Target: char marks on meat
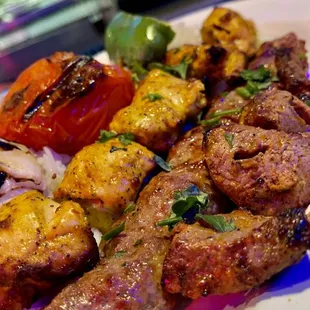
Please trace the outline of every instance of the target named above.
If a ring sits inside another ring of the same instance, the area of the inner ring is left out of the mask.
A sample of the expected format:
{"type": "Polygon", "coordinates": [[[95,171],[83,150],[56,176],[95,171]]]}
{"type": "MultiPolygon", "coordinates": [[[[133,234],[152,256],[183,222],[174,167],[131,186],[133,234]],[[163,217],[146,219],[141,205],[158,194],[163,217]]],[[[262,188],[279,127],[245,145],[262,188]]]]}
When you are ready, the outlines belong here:
{"type": "Polygon", "coordinates": [[[230,197],[239,207],[248,209],[255,214],[270,215],[275,215],[289,208],[307,207],[310,202],[310,133],[293,133],[289,134],[273,130],[268,130],[247,126],[233,124],[212,130],[208,136],[206,155],[206,159],[211,177],[220,190],[230,197]],[[227,141],[227,134],[231,137],[231,146],[227,141]]]}
{"type": "Polygon", "coordinates": [[[210,294],[223,294],[247,290],[262,283],[278,272],[300,260],[310,245],[310,225],[303,209],[290,209],[276,217],[254,216],[245,211],[235,211],[230,214],[221,215],[227,220],[232,220],[237,228],[231,232],[217,232],[212,229],[203,227],[198,224],[192,225],[181,224],[174,229],[174,237],[164,264],[163,282],[169,293],[180,293],[184,296],[194,299],[210,294]]]}

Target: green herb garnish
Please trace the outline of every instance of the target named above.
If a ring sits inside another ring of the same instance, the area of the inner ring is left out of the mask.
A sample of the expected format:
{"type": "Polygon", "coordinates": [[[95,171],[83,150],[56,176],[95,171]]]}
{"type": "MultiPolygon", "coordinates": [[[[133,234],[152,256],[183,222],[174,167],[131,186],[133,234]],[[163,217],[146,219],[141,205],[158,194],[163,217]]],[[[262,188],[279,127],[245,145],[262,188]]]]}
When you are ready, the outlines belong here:
{"type": "Polygon", "coordinates": [[[233,149],[233,141],[234,137],[233,134],[229,133],[225,133],[224,135],[225,139],[228,143],[231,149],[232,147],[233,149]]]}
{"type": "Polygon", "coordinates": [[[155,155],[154,158],[154,160],[158,166],[159,166],[164,170],[168,172],[170,172],[172,169],[171,165],[164,160],[164,159],[157,155],[155,155]]]}
{"type": "Polygon", "coordinates": [[[100,133],[99,137],[98,142],[103,143],[117,136],[117,133],[116,133],[112,131],[101,130],[100,133]]]}
{"type": "Polygon", "coordinates": [[[134,244],[134,247],[136,247],[142,243],[142,239],[138,239],[134,244]]]}
{"type": "Polygon", "coordinates": [[[263,66],[261,66],[256,70],[245,70],[240,73],[241,77],[248,83],[243,87],[239,87],[236,89],[236,93],[240,96],[246,99],[250,98],[261,90],[267,89],[274,81],[278,81],[277,77],[273,77],[271,76],[271,72],[263,66]]]}
{"type": "Polygon", "coordinates": [[[127,207],[124,209],[123,213],[126,214],[130,213],[135,210],[136,206],[134,203],[129,203],[127,207]]]}
{"type": "Polygon", "coordinates": [[[127,148],[121,148],[114,146],[112,146],[110,150],[110,153],[112,153],[116,151],[123,150],[123,151],[127,151],[127,148]]]}
{"type": "Polygon", "coordinates": [[[150,101],[151,102],[155,102],[155,101],[163,99],[163,96],[159,95],[161,94],[153,93],[149,93],[149,94],[143,97],[142,99],[144,100],[146,99],[150,101]]]}
{"type": "Polygon", "coordinates": [[[310,100],[306,100],[305,103],[306,105],[310,107],[310,100]]]}
{"type": "Polygon", "coordinates": [[[211,118],[204,120],[200,121],[199,124],[200,124],[207,127],[212,127],[220,124],[220,121],[223,116],[227,116],[236,114],[240,114],[242,112],[242,108],[235,108],[237,109],[232,109],[228,110],[220,111],[215,112],[210,115],[211,118]]]}
{"type": "Polygon", "coordinates": [[[201,212],[208,207],[208,194],[204,193],[205,192],[200,191],[198,187],[193,184],[186,189],[182,191],[176,191],[174,195],[174,200],[169,218],[158,222],[157,226],[169,226],[170,229],[176,224],[183,221],[184,217],[189,210],[193,209],[197,213],[201,212]]]}
{"type": "Polygon", "coordinates": [[[153,63],[149,64],[148,68],[151,70],[152,69],[159,69],[182,78],[182,79],[186,79],[188,68],[192,61],[191,59],[185,56],[182,60],[178,65],[171,66],[162,64],[163,63],[153,63]]]}
{"type": "Polygon", "coordinates": [[[115,252],[114,256],[117,258],[119,258],[123,256],[128,252],[125,251],[117,251],[119,252],[115,252]]]}
{"type": "Polygon", "coordinates": [[[102,236],[102,239],[106,241],[110,240],[111,239],[112,239],[117,236],[123,231],[124,231],[125,226],[125,222],[122,223],[102,236]]]}
{"type": "Polygon", "coordinates": [[[134,139],[135,138],[133,134],[131,133],[125,133],[120,135],[119,134],[118,138],[121,143],[126,146],[130,145],[131,143],[134,139]]]}
{"type": "Polygon", "coordinates": [[[167,226],[172,227],[176,224],[182,221],[184,219],[180,216],[178,217],[173,217],[163,220],[159,221],[157,224],[157,226],[167,226]]]}
{"type": "Polygon", "coordinates": [[[195,219],[207,224],[219,232],[229,232],[235,230],[236,228],[235,224],[231,221],[227,221],[223,216],[217,215],[207,215],[197,214],[195,217],[195,219]]]}

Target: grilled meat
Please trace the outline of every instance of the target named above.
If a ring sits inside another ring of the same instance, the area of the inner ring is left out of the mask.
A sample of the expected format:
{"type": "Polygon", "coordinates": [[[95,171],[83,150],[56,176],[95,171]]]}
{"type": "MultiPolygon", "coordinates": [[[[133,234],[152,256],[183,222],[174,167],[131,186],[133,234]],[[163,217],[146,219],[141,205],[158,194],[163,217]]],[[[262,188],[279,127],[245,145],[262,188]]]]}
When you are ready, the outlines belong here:
{"type": "Polygon", "coordinates": [[[217,232],[213,229],[203,227],[198,224],[190,225],[181,224],[175,228],[173,240],[164,263],[163,276],[163,282],[166,289],[171,293],[180,293],[184,296],[194,299],[211,294],[223,294],[247,290],[261,284],[285,268],[299,261],[303,256],[310,245],[310,225],[303,209],[290,209],[276,217],[254,216],[244,211],[235,211],[230,214],[221,215],[227,220],[232,221],[237,226],[233,232],[217,232]]]}
{"type": "Polygon", "coordinates": [[[73,159],[66,170],[64,178],[54,195],[56,199],[73,199],[81,202],[82,206],[86,208],[91,225],[99,229],[104,232],[108,230],[115,219],[120,216],[129,203],[135,201],[144,178],[149,174],[156,165],[153,159],[154,155],[153,153],[137,143],[131,141],[129,145],[124,145],[118,138],[114,138],[103,143],[96,143],[86,147],[78,153],[73,159]]]}
{"type": "Polygon", "coordinates": [[[245,67],[247,60],[245,55],[237,50],[229,53],[223,48],[219,46],[201,45],[184,45],[182,46],[168,51],[165,62],[168,65],[176,66],[185,61],[189,61],[188,77],[191,78],[204,79],[202,78],[207,77],[209,81],[217,82],[223,79],[228,80],[233,77],[238,76],[245,67]]]}
{"type": "Polygon", "coordinates": [[[102,253],[103,259],[98,267],[84,276],[76,283],[69,286],[55,298],[47,309],[96,309],[170,309],[173,303],[166,299],[161,287],[162,265],[170,243],[170,233],[167,227],[157,227],[158,221],[168,218],[170,213],[175,191],[182,190],[193,184],[199,187],[201,191],[208,192],[209,188],[207,177],[207,171],[203,163],[196,163],[178,167],[167,173],[161,173],[153,178],[141,193],[135,211],[129,214],[118,222],[116,226],[125,221],[125,230],[112,240],[102,245],[102,253]]]}
{"type": "Polygon", "coordinates": [[[283,132],[239,125],[230,125],[214,129],[209,134],[207,143],[206,158],[210,174],[217,187],[232,199],[239,207],[248,209],[255,214],[274,215],[285,209],[291,208],[306,207],[310,202],[310,133],[295,133],[288,134],[283,132]]]}
{"type": "Polygon", "coordinates": [[[201,32],[203,43],[207,44],[216,45],[218,44],[229,51],[234,51],[236,50],[246,54],[246,55],[251,56],[256,52],[256,43],[257,39],[256,34],[256,30],[253,22],[245,19],[239,14],[227,8],[217,7],[213,11],[204,22],[201,32]]]}
{"type": "Polygon", "coordinates": [[[240,121],[241,124],[264,128],[265,129],[274,129],[284,131],[288,133],[301,132],[307,132],[310,128],[310,107],[294,96],[290,92],[274,89],[259,92],[243,110],[240,121]]]}
{"type": "Polygon", "coordinates": [[[181,127],[185,120],[196,117],[199,113],[206,105],[207,103],[203,93],[204,89],[203,83],[197,80],[189,82],[176,78],[160,70],[155,69],[149,73],[138,89],[131,105],[121,110],[114,116],[113,120],[110,124],[110,129],[120,133],[124,133],[129,132],[134,134],[138,142],[152,150],[161,152],[166,151],[172,146],[179,136],[181,127]]]}
{"type": "Polygon", "coordinates": [[[18,310],[30,306],[35,294],[39,293],[44,294],[52,286],[58,283],[62,283],[67,277],[84,271],[94,266],[98,259],[98,249],[82,208],[74,202],[66,202],[59,204],[46,198],[36,191],[30,191],[15,198],[0,208],[0,246],[1,250],[0,257],[0,309],[6,310],[11,309],[18,310]]]}
{"type": "Polygon", "coordinates": [[[255,58],[248,67],[251,69],[255,69],[262,65],[270,69],[273,74],[278,76],[285,89],[297,96],[304,101],[309,100],[310,98],[310,84],[307,78],[308,63],[307,58],[307,52],[305,48],[305,41],[301,40],[293,33],[289,33],[283,37],[270,42],[265,42],[260,48],[255,58]]]}
{"type": "Polygon", "coordinates": [[[169,152],[167,161],[173,166],[171,167],[176,167],[181,165],[185,163],[191,163],[198,162],[204,159],[204,154],[203,150],[204,138],[205,129],[201,126],[196,127],[189,131],[177,141],[175,145],[171,148],[169,152]]]}
{"type": "MultiPolygon", "coordinates": [[[[214,113],[222,112],[230,112],[228,111],[239,109],[241,110],[244,106],[246,106],[249,101],[237,94],[236,91],[231,91],[228,93],[224,93],[222,94],[218,97],[213,100],[212,100],[210,109],[209,110],[205,117],[205,119],[210,119],[214,117],[214,113]]],[[[230,122],[234,122],[238,123],[240,118],[241,113],[233,113],[229,114],[229,113],[228,114],[222,117],[221,118],[221,122],[224,123],[230,122]]]]}

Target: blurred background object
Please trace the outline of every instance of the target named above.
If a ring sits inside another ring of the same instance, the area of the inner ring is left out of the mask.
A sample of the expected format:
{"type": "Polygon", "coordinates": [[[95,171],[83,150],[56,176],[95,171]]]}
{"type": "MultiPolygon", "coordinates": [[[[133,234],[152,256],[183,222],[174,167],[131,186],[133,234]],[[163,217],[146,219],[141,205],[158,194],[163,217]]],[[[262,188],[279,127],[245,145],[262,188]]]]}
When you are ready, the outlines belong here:
{"type": "MultiPolygon", "coordinates": [[[[93,55],[104,49],[102,37],[107,23],[119,9],[134,13],[154,16],[166,20],[209,5],[214,5],[224,0],[149,0],[145,1],[137,0],[0,0],[0,83],[7,83],[13,81],[22,70],[38,59],[50,55],[56,51],[72,51],[79,54],[93,55]]],[[[0,93],[3,86],[0,85],[0,93]]]]}

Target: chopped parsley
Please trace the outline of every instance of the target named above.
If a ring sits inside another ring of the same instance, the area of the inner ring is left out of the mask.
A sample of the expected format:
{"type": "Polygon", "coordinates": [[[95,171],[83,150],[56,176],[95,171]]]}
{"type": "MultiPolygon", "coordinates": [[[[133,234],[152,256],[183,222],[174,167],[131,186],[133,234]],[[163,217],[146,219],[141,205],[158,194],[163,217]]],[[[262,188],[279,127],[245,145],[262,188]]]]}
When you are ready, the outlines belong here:
{"type": "Polygon", "coordinates": [[[154,158],[154,160],[158,166],[159,166],[164,170],[168,172],[170,172],[172,169],[171,165],[164,160],[164,159],[157,155],[155,155],[154,158]]]}
{"type": "Polygon", "coordinates": [[[163,63],[153,63],[149,64],[148,68],[151,70],[156,68],[164,71],[177,76],[181,77],[182,79],[186,79],[188,68],[191,63],[192,63],[192,59],[186,56],[182,58],[182,61],[177,65],[172,66],[161,64],[163,63]]]}
{"type": "Polygon", "coordinates": [[[210,115],[211,118],[204,120],[203,120],[198,123],[206,127],[211,128],[215,126],[220,124],[221,117],[240,114],[242,112],[242,108],[235,108],[237,109],[233,109],[220,111],[215,112],[210,115]]]}
{"type": "Polygon", "coordinates": [[[151,102],[155,102],[155,101],[163,99],[164,97],[157,93],[150,93],[148,94],[142,98],[143,100],[147,99],[151,102]]]}
{"type": "Polygon", "coordinates": [[[305,104],[310,107],[310,100],[306,100],[308,101],[305,101],[305,104]]]}
{"type": "Polygon", "coordinates": [[[136,247],[142,243],[142,239],[138,239],[134,244],[134,247],[136,247]]]}
{"type": "Polygon", "coordinates": [[[225,139],[228,143],[231,149],[232,147],[233,149],[233,141],[234,137],[233,134],[229,133],[225,133],[224,135],[225,139]]]}
{"type": "Polygon", "coordinates": [[[121,143],[125,146],[127,146],[131,144],[131,143],[134,139],[135,138],[133,134],[131,133],[126,133],[119,135],[118,138],[121,143]]]}
{"type": "Polygon", "coordinates": [[[119,258],[125,255],[127,252],[122,250],[122,251],[115,252],[114,256],[117,258],[119,258]]]}
{"type": "Polygon", "coordinates": [[[112,146],[110,150],[110,153],[112,153],[116,151],[123,150],[123,151],[127,151],[127,148],[121,148],[114,146],[112,146]]]}
{"type": "Polygon", "coordinates": [[[117,136],[117,133],[112,131],[101,130],[100,133],[99,137],[98,142],[103,143],[117,136]]]}
{"type": "Polygon", "coordinates": [[[111,239],[112,239],[117,236],[123,231],[124,231],[125,227],[125,222],[122,223],[111,230],[102,236],[102,239],[106,241],[110,240],[111,239]]]}
{"type": "Polygon", "coordinates": [[[136,206],[134,203],[129,203],[128,205],[123,212],[125,214],[127,214],[133,212],[135,210],[136,206]]]}
{"type": "Polygon", "coordinates": [[[260,66],[257,70],[245,70],[240,73],[241,77],[248,83],[243,87],[239,87],[236,89],[236,93],[240,96],[246,99],[250,98],[261,90],[267,89],[272,83],[273,81],[277,81],[278,79],[276,77],[272,77],[271,74],[270,70],[266,69],[264,66],[260,66]]]}
{"type": "Polygon", "coordinates": [[[197,214],[195,217],[195,219],[210,226],[214,229],[219,232],[229,232],[234,230],[237,228],[233,222],[231,221],[227,221],[223,216],[219,215],[207,215],[197,214]]]}
{"type": "Polygon", "coordinates": [[[191,222],[190,217],[197,215],[196,214],[201,212],[208,207],[209,199],[207,194],[201,191],[198,187],[194,185],[190,185],[189,187],[182,191],[176,191],[174,194],[174,201],[172,206],[172,210],[170,216],[166,219],[158,222],[157,225],[160,226],[169,226],[170,229],[176,224],[184,220],[191,222]]]}

